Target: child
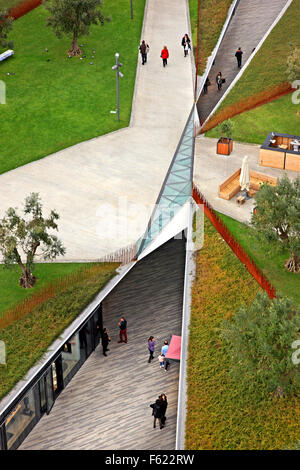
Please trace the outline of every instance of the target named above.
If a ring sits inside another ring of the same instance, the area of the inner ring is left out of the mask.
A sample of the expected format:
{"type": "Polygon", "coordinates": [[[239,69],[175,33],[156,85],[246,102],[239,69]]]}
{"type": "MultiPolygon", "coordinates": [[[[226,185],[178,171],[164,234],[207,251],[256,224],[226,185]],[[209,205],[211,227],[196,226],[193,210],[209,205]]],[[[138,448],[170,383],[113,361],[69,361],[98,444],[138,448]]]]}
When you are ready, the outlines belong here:
{"type": "Polygon", "coordinates": [[[160,368],[163,368],[164,366],[164,354],[161,353],[158,357],[159,362],[160,366],[160,368]]]}

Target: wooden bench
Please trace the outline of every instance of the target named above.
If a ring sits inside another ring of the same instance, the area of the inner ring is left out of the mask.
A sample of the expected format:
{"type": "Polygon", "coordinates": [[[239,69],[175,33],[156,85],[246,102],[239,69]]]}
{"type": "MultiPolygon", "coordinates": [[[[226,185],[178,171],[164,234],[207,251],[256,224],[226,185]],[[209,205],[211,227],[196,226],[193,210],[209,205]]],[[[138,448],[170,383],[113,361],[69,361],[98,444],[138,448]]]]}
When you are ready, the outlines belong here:
{"type": "Polygon", "coordinates": [[[0,62],[4,60],[13,55],[14,55],[14,51],[12,50],[8,50],[4,52],[5,53],[0,54],[0,62]]]}
{"type": "MultiPolygon", "coordinates": [[[[229,200],[239,192],[241,188],[239,181],[241,171],[240,167],[236,172],[223,182],[219,187],[219,191],[218,193],[219,197],[224,199],[229,200]]],[[[250,189],[254,191],[258,191],[263,183],[267,183],[276,187],[278,178],[270,176],[250,170],[250,189]]]]}

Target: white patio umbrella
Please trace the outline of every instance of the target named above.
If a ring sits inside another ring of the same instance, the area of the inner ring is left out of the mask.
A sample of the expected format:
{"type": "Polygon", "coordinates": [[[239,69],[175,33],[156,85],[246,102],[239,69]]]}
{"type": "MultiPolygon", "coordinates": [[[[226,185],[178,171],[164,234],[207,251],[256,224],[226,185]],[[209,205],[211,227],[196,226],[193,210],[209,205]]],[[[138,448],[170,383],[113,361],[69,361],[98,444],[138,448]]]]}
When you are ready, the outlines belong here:
{"type": "Polygon", "coordinates": [[[248,161],[248,156],[245,156],[243,159],[240,176],[239,183],[240,181],[241,190],[244,190],[249,191],[250,187],[250,175],[248,161]]]}

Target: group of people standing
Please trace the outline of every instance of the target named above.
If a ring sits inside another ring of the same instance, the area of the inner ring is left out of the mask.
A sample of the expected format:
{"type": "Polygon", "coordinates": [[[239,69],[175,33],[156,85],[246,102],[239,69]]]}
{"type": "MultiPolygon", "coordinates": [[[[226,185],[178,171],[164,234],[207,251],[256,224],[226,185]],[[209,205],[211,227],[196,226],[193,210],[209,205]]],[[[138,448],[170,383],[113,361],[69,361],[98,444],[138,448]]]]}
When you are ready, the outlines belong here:
{"type": "MultiPolygon", "coordinates": [[[[161,430],[165,426],[166,418],[166,412],[168,404],[167,397],[163,392],[154,403],[150,404],[150,406],[152,409],[152,414],[154,418],[153,424],[153,428],[156,428],[157,419],[161,430]]],[[[167,353],[169,346],[168,340],[165,339],[159,356],[158,356],[160,367],[165,369],[167,372],[169,365],[169,360],[165,357],[167,353]]],[[[119,339],[118,343],[127,343],[127,320],[123,317],[121,317],[118,323],[119,331],[119,339]]],[[[107,328],[103,328],[102,333],[102,339],[103,355],[107,356],[106,352],[109,351],[108,346],[111,339],[108,332],[107,328]]],[[[154,336],[150,336],[148,340],[149,359],[148,362],[150,363],[154,358],[154,353],[156,342],[154,336]]],[[[99,324],[97,324],[97,328],[101,328],[99,324]]]]}
{"type": "MultiPolygon", "coordinates": [[[[216,82],[218,91],[220,91],[222,88],[223,83],[225,83],[225,78],[222,77],[222,73],[220,72],[219,71],[216,77],[216,82]]],[[[241,68],[242,64],[242,58],[243,52],[241,49],[241,47],[239,47],[235,54],[237,61],[238,68],[241,68]]],[[[208,86],[211,85],[209,78],[210,77],[207,77],[203,87],[203,91],[205,95],[208,91],[208,86]]]]}
{"type": "MultiPolygon", "coordinates": [[[[168,340],[165,339],[159,356],[158,357],[160,368],[164,368],[165,371],[167,371],[169,367],[169,361],[166,357],[167,352],[169,347],[168,340]]],[[[154,336],[150,336],[148,340],[148,346],[149,356],[148,363],[152,363],[151,362],[154,358],[154,351],[156,343],[154,336]]]]}
{"type": "MultiPolygon", "coordinates": [[[[118,343],[123,343],[121,342],[127,343],[127,322],[125,318],[121,317],[119,322],[118,323],[119,331],[119,335],[120,339],[119,339],[118,343]]],[[[111,339],[108,332],[107,328],[103,328],[102,334],[102,338],[103,356],[107,356],[106,352],[109,351],[108,346],[111,339]]]]}
{"type": "Polygon", "coordinates": [[[167,398],[165,394],[161,394],[158,398],[154,403],[150,404],[150,406],[153,410],[152,409],[152,414],[154,418],[153,423],[153,428],[156,428],[156,421],[158,420],[160,428],[161,429],[165,426],[166,418],[166,412],[168,404],[167,398]]]}
{"type": "MultiPolygon", "coordinates": [[[[145,40],[142,40],[141,45],[140,43],[139,49],[142,59],[142,65],[146,64],[147,62],[147,55],[149,52],[150,48],[148,44],[147,44],[145,40]]],[[[191,49],[191,44],[190,46],[191,41],[188,35],[186,33],[182,39],[181,44],[183,46],[184,52],[184,56],[185,58],[188,54],[189,49],[191,49]]],[[[166,45],[164,45],[163,50],[162,48],[160,56],[162,59],[163,67],[167,67],[167,61],[169,57],[169,53],[168,49],[166,45]]]]}

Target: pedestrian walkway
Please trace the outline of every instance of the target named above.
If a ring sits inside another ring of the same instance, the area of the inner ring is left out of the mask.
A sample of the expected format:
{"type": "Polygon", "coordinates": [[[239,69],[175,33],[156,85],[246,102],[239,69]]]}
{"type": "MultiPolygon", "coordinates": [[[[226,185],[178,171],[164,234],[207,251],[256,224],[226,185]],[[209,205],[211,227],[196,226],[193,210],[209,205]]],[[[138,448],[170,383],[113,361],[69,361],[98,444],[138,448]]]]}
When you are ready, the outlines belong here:
{"type": "Polygon", "coordinates": [[[173,239],[139,262],[127,275],[105,300],[103,304],[104,327],[108,328],[112,340],[105,358],[100,344],[58,398],[50,414],[43,417],[22,444],[20,449],[33,450],[100,450],[117,449],[152,450],[171,450],[175,449],[179,363],[172,362],[167,372],[159,368],[158,355],[164,338],[170,339],[171,334],[181,335],[185,249],[185,241],[173,239]],[[162,393],[167,394],[169,405],[167,411],[166,427],[162,430],[153,428],[152,410],[149,405],[162,393]],[[118,344],[119,334],[117,323],[122,315],[128,320],[128,344],[118,344]],[[153,362],[148,364],[147,340],[150,335],[154,335],[157,341],[153,362]]]}
{"type": "Polygon", "coordinates": [[[222,96],[228,88],[240,70],[237,65],[237,60],[235,56],[236,51],[240,46],[243,52],[242,61],[243,66],[277,17],[286,4],[288,0],[240,0],[226,33],[222,41],[213,65],[209,73],[209,77],[211,84],[208,88],[208,94],[202,93],[197,104],[199,116],[202,123],[214,108],[222,96]],[[216,77],[220,70],[226,81],[219,92],[217,88],[216,77]]]}
{"type": "MultiPolygon", "coordinates": [[[[131,127],[81,143],[0,176],[0,218],[8,207],[22,207],[25,197],[33,191],[40,193],[46,213],[54,207],[60,216],[58,235],[66,248],[65,260],[96,260],[107,254],[136,241],[144,232],[157,197],[193,104],[193,89],[191,57],[184,58],[181,43],[182,35],[189,31],[186,0],[165,0],[163,6],[159,0],[147,1],[143,37],[150,46],[147,64],[142,66],[139,56],[131,127]],[[168,46],[170,56],[167,67],[163,68],[160,53],[164,44],[168,46]]],[[[124,62],[124,74],[127,67],[124,62]]],[[[116,86],[112,80],[111,86],[116,86]]]]}

